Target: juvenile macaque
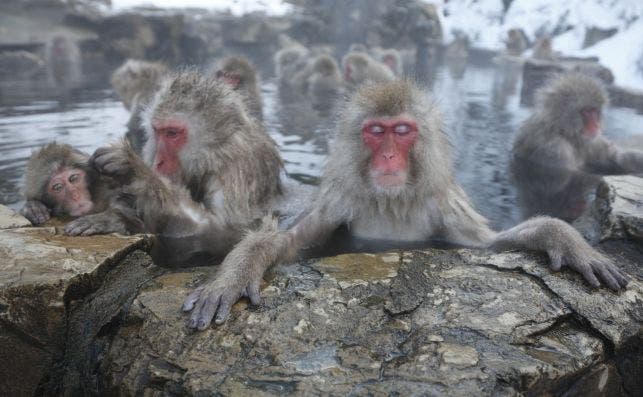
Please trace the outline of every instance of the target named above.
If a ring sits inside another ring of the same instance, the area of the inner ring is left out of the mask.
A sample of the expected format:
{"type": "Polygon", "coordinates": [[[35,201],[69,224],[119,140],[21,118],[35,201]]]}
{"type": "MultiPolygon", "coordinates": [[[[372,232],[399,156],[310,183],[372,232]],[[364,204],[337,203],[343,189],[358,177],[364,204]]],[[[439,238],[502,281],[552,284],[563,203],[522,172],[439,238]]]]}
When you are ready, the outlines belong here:
{"type": "Polygon", "coordinates": [[[602,121],[603,109],[608,103],[607,95],[602,85],[590,77],[577,73],[567,73],[555,77],[537,92],[537,102],[534,114],[524,122],[514,143],[513,150],[515,156],[574,171],[582,171],[599,174],[622,174],[643,172],[643,152],[638,150],[628,150],[620,149],[602,137],[602,121]]]}
{"type": "Polygon", "coordinates": [[[390,48],[377,51],[378,59],[392,71],[395,76],[399,77],[403,75],[402,66],[402,62],[400,54],[396,49],[390,48]]]}
{"type": "Polygon", "coordinates": [[[275,143],[254,118],[249,116],[241,97],[226,84],[215,77],[205,78],[195,72],[184,72],[169,77],[155,96],[143,118],[143,124],[149,138],[144,147],[143,160],[138,159],[128,147],[120,145],[98,149],[92,157],[92,163],[101,173],[112,176],[125,186],[139,217],[144,221],[147,227],[161,238],[177,238],[192,239],[194,245],[219,254],[225,252],[241,237],[243,230],[266,213],[281,194],[280,174],[282,163],[275,143]]]}
{"type": "Polygon", "coordinates": [[[128,123],[128,131],[125,136],[135,151],[140,154],[146,139],[145,132],[141,126],[141,113],[146,107],[156,91],[160,88],[162,79],[168,74],[168,69],[163,64],[156,62],[150,62],[139,60],[129,59],[112,74],[111,83],[113,87],[125,106],[131,113],[128,123]]]}
{"type": "Polygon", "coordinates": [[[550,37],[545,36],[538,39],[534,45],[532,57],[536,59],[544,60],[548,60],[550,61],[554,59],[554,55],[552,47],[552,41],[550,37]]]}
{"type": "Polygon", "coordinates": [[[26,165],[24,192],[26,203],[20,212],[35,225],[42,224],[52,217],[77,218],[65,226],[65,233],[71,235],[86,235],[116,232],[124,234],[134,233],[143,231],[143,225],[133,214],[131,210],[119,200],[122,191],[117,183],[110,178],[97,174],[88,162],[90,156],[67,145],[51,143],[32,154],[26,165]]]}
{"type": "Polygon", "coordinates": [[[215,76],[229,85],[234,90],[238,91],[241,95],[250,113],[259,120],[263,118],[261,94],[256,70],[249,60],[243,57],[234,56],[225,58],[221,63],[215,73],[215,76]]]}
{"type": "Polygon", "coordinates": [[[395,77],[393,73],[389,67],[375,60],[365,53],[357,52],[353,52],[347,54],[342,61],[345,81],[350,88],[354,89],[365,83],[370,82],[374,83],[379,82],[392,81],[395,77]]]}
{"type": "Polygon", "coordinates": [[[372,241],[391,241],[401,244],[439,239],[458,245],[502,250],[519,248],[546,252],[551,260],[551,268],[556,271],[566,266],[580,272],[591,285],[598,287],[603,283],[615,290],[623,289],[628,281],[609,260],[586,243],[577,231],[563,221],[546,217],[533,218],[511,229],[497,233],[487,227],[488,221],[474,209],[464,191],[454,180],[448,152],[448,145],[440,115],[434,103],[427,101],[422,92],[409,82],[397,81],[365,86],[358,91],[344,110],[316,199],[289,231],[279,231],[267,224],[259,231],[248,234],[227,256],[213,279],[197,289],[186,298],[183,309],[192,313],[187,326],[201,330],[208,327],[214,315],[217,325],[225,321],[233,304],[242,296],[248,296],[253,304],[260,300],[259,286],[264,271],[272,265],[294,259],[300,249],[323,243],[330,234],[344,224],[353,236],[372,241]]]}

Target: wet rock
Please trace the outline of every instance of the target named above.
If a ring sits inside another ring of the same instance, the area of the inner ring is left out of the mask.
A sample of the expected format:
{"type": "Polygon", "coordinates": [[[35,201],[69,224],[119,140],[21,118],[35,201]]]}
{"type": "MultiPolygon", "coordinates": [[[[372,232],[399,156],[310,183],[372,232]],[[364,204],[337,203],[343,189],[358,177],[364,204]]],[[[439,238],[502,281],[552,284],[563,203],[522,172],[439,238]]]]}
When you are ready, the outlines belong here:
{"type": "Polygon", "coordinates": [[[635,176],[608,176],[600,183],[596,191],[596,198],[590,209],[573,224],[588,240],[594,243],[605,240],[629,238],[639,241],[643,241],[643,178],[635,176]]]}
{"type": "Polygon", "coordinates": [[[585,35],[582,47],[583,49],[592,46],[600,41],[611,37],[618,32],[618,28],[603,29],[595,27],[586,28],[585,35]]]}
{"type": "MultiPolygon", "coordinates": [[[[572,272],[551,273],[540,258],[516,253],[494,254],[465,250],[430,250],[377,254],[352,254],[280,266],[271,271],[263,288],[263,304],[256,308],[243,301],[236,304],[227,323],[194,333],[185,328],[186,315],[179,310],[184,296],[217,269],[197,268],[158,275],[133,294],[130,306],[111,320],[104,316],[100,338],[91,337],[83,349],[94,354],[76,355],[75,367],[86,368],[100,391],[116,394],[257,395],[344,395],[387,394],[480,395],[557,394],[596,387],[605,395],[633,388],[619,374],[627,373],[630,379],[640,379],[640,357],[625,355],[640,339],[642,285],[635,279],[623,294],[591,289],[572,272]]],[[[74,391],[87,393],[96,392],[92,387],[74,391]]],[[[78,311],[90,308],[81,303],[78,311]]]]}
{"type": "Polygon", "coordinates": [[[73,301],[94,290],[109,269],[132,251],[147,245],[147,239],[140,237],[99,236],[83,238],[60,236],[54,228],[22,228],[20,229],[0,230],[0,255],[3,259],[0,263],[0,390],[7,395],[19,396],[33,395],[41,382],[50,376],[52,367],[62,353],[66,336],[68,310],[73,301]]]}
{"type": "Polygon", "coordinates": [[[5,206],[0,204],[0,229],[10,229],[28,226],[32,225],[28,220],[11,209],[5,206]]]}

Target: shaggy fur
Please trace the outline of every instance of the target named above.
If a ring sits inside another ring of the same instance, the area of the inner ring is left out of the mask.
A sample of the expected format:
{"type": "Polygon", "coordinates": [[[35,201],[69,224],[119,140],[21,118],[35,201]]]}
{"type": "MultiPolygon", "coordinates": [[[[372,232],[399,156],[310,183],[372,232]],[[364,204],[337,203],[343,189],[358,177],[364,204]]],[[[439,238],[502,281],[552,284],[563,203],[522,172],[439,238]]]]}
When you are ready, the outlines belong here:
{"type": "Polygon", "coordinates": [[[394,80],[395,77],[392,71],[385,65],[369,56],[368,54],[360,52],[349,52],[342,60],[342,68],[344,72],[344,77],[349,88],[356,89],[363,84],[370,82],[371,83],[385,82],[394,80]],[[351,70],[350,76],[345,75],[349,66],[351,70]]]}
{"type": "Polygon", "coordinates": [[[263,107],[261,98],[260,85],[256,70],[249,60],[243,57],[237,56],[232,56],[224,59],[219,66],[218,71],[235,74],[239,77],[239,84],[236,89],[242,96],[247,108],[253,116],[259,120],[263,120],[263,107]]]}

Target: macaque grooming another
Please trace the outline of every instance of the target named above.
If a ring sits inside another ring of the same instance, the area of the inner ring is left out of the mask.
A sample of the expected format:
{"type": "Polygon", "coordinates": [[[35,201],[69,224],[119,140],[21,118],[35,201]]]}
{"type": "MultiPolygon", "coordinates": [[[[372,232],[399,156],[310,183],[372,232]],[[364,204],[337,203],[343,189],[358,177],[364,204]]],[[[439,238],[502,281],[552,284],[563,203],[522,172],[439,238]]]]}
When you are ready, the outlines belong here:
{"type": "Polygon", "coordinates": [[[89,156],[67,145],[51,143],[32,154],[26,166],[24,194],[27,201],[20,212],[35,225],[41,224],[53,217],[77,218],[65,226],[65,233],[71,235],[86,235],[115,232],[129,234],[143,231],[142,223],[138,221],[128,207],[119,203],[121,191],[116,181],[98,174],[88,165],[89,156]]]}
{"type": "Polygon", "coordinates": [[[256,220],[262,218],[282,192],[280,177],[282,162],[275,143],[256,120],[249,116],[239,94],[215,77],[205,78],[195,72],[184,72],[168,77],[143,116],[143,123],[149,137],[143,152],[143,160],[139,159],[126,144],[98,149],[92,157],[92,163],[100,172],[118,179],[125,187],[132,198],[132,205],[149,230],[166,239],[190,239],[196,248],[203,247],[209,252],[226,253],[241,237],[243,230],[256,220]]]}
{"type": "Polygon", "coordinates": [[[242,96],[247,107],[251,114],[259,120],[263,119],[261,95],[257,75],[255,67],[251,64],[249,60],[243,57],[234,56],[225,58],[221,63],[215,74],[217,78],[225,82],[234,90],[238,91],[242,96]]]}
{"type": "Polygon", "coordinates": [[[227,256],[213,279],[197,289],[186,298],[183,309],[192,313],[187,326],[202,330],[208,327],[214,315],[217,325],[225,321],[233,304],[242,296],[248,296],[253,304],[260,301],[259,285],[265,270],[274,264],[294,260],[299,250],[321,243],[342,225],[346,225],[351,234],[360,239],[394,241],[400,244],[441,239],[457,245],[482,248],[539,250],[548,254],[552,269],[557,271],[566,266],[580,272],[592,286],[599,287],[602,282],[614,290],[624,289],[628,281],[609,260],[586,243],[577,231],[563,221],[545,217],[534,218],[503,232],[495,232],[487,226],[488,221],[473,208],[465,192],[454,180],[441,117],[434,103],[428,101],[420,90],[406,80],[363,86],[345,107],[316,199],[293,227],[283,232],[265,224],[261,231],[249,233],[227,256]]]}
{"type": "Polygon", "coordinates": [[[616,147],[601,136],[603,107],[608,103],[607,95],[602,85],[590,77],[579,73],[566,73],[556,77],[538,91],[536,109],[533,115],[524,122],[514,144],[513,150],[516,157],[537,161],[553,166],[573,171],[584,171],[597,174],[643,173],[643,152],[638,150],[624,150],[616,147]]]}
{"type": "Polygon", "coordinates": [[[129,59],[114,72],[111,79],[111,83],[116,92],[126,108],[132,113],[127,125],[128,129],[126,137],[136,152],[140,154],[146,139],[144,131],[141,126],[141,114],[152,98],[154,94],[160,87],[162,80],[168,73],[168,69],[162,63],[129,59]]]}

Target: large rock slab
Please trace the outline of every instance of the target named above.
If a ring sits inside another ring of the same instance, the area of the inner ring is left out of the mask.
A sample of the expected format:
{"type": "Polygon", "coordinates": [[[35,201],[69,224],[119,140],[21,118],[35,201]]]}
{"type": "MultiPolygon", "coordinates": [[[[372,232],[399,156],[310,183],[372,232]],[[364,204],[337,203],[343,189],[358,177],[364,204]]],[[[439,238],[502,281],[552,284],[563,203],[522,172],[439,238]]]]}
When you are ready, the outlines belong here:
{"type": "Polygon", "coordinates": [[[573,223],[586,238],[595,243],[602,240],[630,238],[639,242],[643,241],[643,178],[635,176],[612,176],[604,178],[597,188],[595,201],[590,209],[581,218],[573,223]]]}
{"type": "Polygon", "coordinates": [[[626,292],[617,294],[604,290],[592,290],[573,272],[550,273],[541,257],[514,253],[496,254],[465,250],[430,250],[377,254],[352,254],[276,267],[266,280],[261,307],[249,307],[245,301],[236,304],[229,320],[223,326],[214,326],[203,332],[191,332],[184,326],[187,316],[179,310],[184,296],[217,268],[197,268],[161,274],[145,284],[134,297],[129,308],[110,321],[99,338],[88,343],[84,362],[74,362],[91,374],[91,382],[75,392],[127,395],[418,395],[531,395],[573,393],[600,395],[636,394],[640,390],[641,368],[641,303],[643,299],[641,280],[633,279],[626,292]]]}
{"type": "Polygon", "coordinates": [[[31,222],[11,209],[5,206],[0,204],[0,229],[9,229],[23,227],[27,226],[31,226],[31,222]]]}
{"type": "Polygon", "coordinates": [[[15,396],[32,395],[49,374],[52,366],[62,353],[66,336],[68,310],[75,300],[96,289],[107,272],[131,252],[148,244],[148,239],[144,237],[125,237],[113,235],[86,237],[67,237],[56,233],[56,228],[20,228],[0,231],[0,287],[0,388],[3,394],[15,396]]]}

